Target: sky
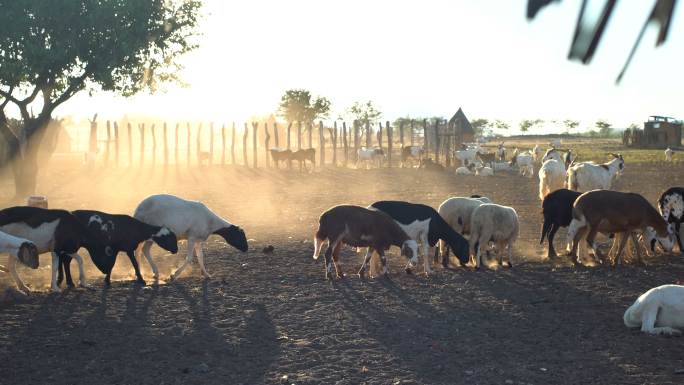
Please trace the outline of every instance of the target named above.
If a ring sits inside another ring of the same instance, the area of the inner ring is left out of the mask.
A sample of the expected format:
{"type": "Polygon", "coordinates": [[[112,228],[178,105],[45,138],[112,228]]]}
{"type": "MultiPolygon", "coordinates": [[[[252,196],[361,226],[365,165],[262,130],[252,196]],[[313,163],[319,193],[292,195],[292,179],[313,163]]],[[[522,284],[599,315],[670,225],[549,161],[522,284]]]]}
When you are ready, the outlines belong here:
{"type": "MultiPolygon", "coordinates": [[[[104,118],[148,114],[171,120],[238,121],[274,113],[285,89],[302,88],[332,100],[332,118],[344,113],[356,101],[372,100],[383,113],[382,119],[391,121],[400,116],[452,116],[460,106],[469,118],[503,119],[515,127],[520,119],[580,119],[580,130],[592,129],[596,119],[605,119],[618,128],[645,121],[650,114],[684,118],[680,101],[684,85],[681,69],[684,56],[684,25],[678,5],[667,42],[656,49],[657,27],[649,28],[621,84],[614,83],[654,1],[619,2],[590,66],[566,60],[581,1],[565,0],[545,8],[529,23],[525,17],[527,0],[423,0],[419,1],[321,0],[261,0],[239,1],[206,0],[201,23],[200,47],[181,59],[185,67],[181,75],[189,88],[167,87],[167,92],[126,98],[103,93],[90,96],[83,92],[58,110],[57,115],[91,116],[97,112],[104,118]]],[[[548,124],[537,131],[553,130],[548,124]]]]}

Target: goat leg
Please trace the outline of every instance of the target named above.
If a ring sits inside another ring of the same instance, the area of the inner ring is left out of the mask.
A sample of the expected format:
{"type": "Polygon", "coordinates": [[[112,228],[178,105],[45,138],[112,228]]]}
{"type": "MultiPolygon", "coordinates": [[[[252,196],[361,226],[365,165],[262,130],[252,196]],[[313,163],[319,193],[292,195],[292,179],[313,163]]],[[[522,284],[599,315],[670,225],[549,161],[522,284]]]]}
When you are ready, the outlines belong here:
{"type": "MultiPolygon", "coordinates": [[[[141,274],[139,266],[135,257],[135,255],[134,250],[131,250],[126,252],[134,269],[137,280],[137,284],[138,283],[144,286],[146,285],[146,283],[141,274]]],[[[105,279],[105,283],[108,287],[109,286],[110,282],[110,276],[111,272],[109,273],[108,273],[105,279]]]]}

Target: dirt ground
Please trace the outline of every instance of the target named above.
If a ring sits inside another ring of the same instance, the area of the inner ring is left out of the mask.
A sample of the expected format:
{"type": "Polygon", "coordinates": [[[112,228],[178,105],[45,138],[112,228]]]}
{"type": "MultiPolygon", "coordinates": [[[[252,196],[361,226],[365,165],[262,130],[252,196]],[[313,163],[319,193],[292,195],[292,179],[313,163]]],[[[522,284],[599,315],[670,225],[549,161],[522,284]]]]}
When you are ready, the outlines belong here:
{"type": "MultiPolygon", "coordinates": [[[[204,281],[195,267],[176,282],[137,287],[127,257],[120,253],[111,288],[103,289],[102,278],[88,261],[90,288],[71,289],[59,294],[48,294],[49,256],[42,257],[39,271],[22,268],[19,273],[36,291],[26,298],[15,293],[8,275],[0,274],[0,336],[0,384],[25,384],[249,384],[272,383],[295,384],[684,384],[684,350],[681,338],[651,337],[623,326],[622,314],[640,293],[655,286],[684,280],[684,261],[680,255],[652,257],[645,268],[628,265],[619,269],[599,267],[578,268],[541,260],[546,251],[539,244],[540,212],[536,181],[507,173],[488,178],[404,169],[380,170],[318,170],[309,175],[290,171],[255,171],[236,167],[147,169],[81,172],[81,165],[56,162],[41,175],[40,192],[49,197],[51,207],[100,209],[105,211],[132,213],[137,203],[151,193],[167,192],[202,201],[221,215],[246,229],[251,249],[243,254],[212,237],[206,248],[207,269],[215,277],[204,281]],[[521,232],[511,269],[472,271],[468,269],[445,270],[437,267],[434,276],[405,275],[395,250],[390,258],[391,279],[359,279],[354,275],[363,257],[346,248],[341,259],[348,278],[326,283],[322,264],[312,261],[312,235],[321,212],[338,203],[368,204],[381,199],[400,199],[438,206],[446,197],[476,194],[490,196],[497,203],[515,207],[521,219],[521,232]],[[262,247],[275,245],[274,253],[263,254],[262,247]]],[[[628,166],[625,174],[615,185],[619,190],[643,193],[652,203],[666,187],[684,184],[681,167],[628,166]]],[[[184,244],[178,256],[166,255],[154,248],[163,279],[180,264],[185,252],[184,244]]],[[[12,194],[11,180],[4,176],[0,188],[0,202],[7,202],[12,194]]],[[[562,251],[565,231],[559,232],[557,248],[562,251]]],[[[142,272],[151,283],[151,274],[146,263],[142,272]]]]}

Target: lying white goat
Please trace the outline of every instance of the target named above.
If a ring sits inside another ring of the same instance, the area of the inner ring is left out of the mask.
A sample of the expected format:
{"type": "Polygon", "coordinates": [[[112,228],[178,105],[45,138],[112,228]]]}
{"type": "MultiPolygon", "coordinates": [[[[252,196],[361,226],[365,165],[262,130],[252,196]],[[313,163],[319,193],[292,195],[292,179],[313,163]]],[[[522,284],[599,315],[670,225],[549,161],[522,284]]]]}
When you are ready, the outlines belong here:
{"type": "Polygon", "coordinates": [[[641,327],[641,331],[646,333],[653,334],[680,335],[684,326],[684,286],[671,285],[663,285],[649,290],[643,294],[628,308],[624,314],[623,319],[626,326],[632,328],[641,327]]]}

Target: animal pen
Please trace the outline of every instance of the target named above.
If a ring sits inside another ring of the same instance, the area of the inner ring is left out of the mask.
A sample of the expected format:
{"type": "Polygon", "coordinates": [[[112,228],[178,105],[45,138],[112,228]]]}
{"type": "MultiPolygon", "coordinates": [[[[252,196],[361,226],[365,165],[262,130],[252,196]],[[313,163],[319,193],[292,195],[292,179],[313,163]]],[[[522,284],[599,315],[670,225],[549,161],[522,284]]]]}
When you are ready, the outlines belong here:
{"type": "Polygon", "coordinates": [[[120,122],[108,120],[100,125],[95,116],[90,122],[90,126],[86,162],[93,167],[138,167],[162,165],[189,166],[238,165],[253,168],[268,168],[277,167],[268,150],[276,148],[294,150],[313,148],[316,152],[316,167],[344,167],[355,164],[357,151],[362,147],[383,148],[387,157],[384,167],[398,167],[401,149],[409,145],[424,146],[427,155],[439,163],[451,164],[452,150],[461,143],[455,127],[446,121],[430,121],[426,120],[405,122],[394,127],[388,122],[361,124],[357,121],[351,123],[335,121],[330,124],[296,122],[285,124],[274,122],[247,122],[243,124],[185,123],[120,122]]]}
{"type": "Polygon", "coordinates": [[[637,128],[631,129],[626,129],[623,133],[622,141],[624,145],[635,147],[664,148],[668,147],[673,148],[681,147],[682,133],[682,122],[673,118],[660,116],[650,116],[647,122],[644,122],[644,126],[643,130],[637,128]]]}

